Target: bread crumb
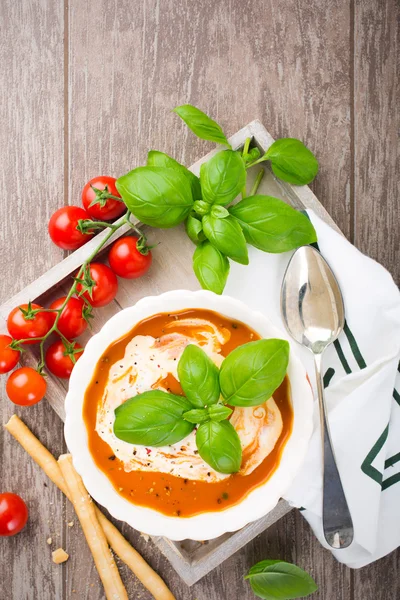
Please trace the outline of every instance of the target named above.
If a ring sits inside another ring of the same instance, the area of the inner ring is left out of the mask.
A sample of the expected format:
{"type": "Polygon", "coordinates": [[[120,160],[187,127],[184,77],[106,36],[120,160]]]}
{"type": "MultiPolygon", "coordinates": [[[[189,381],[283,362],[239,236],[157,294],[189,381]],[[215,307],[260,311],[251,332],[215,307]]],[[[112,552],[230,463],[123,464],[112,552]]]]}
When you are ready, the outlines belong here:
{"type": "Polygon", "coordinates": [[[73,527],[74,523],[73,521],[67,523],[68,527],[71,527],[69,528],[73,527]]]}
{"type": "Polygon", "coordinates": [[[140,536],[147,542],[149,541],[150,537],[149,535],[142,532],[141,531],[140,536]]]}
{"type": "Polygon", "coordinates": [[[58,549],[52,552],[52,559],[55,564],[60,564],[65,562],[68,560],[69,556],[62,548],[58,548],[58,549]]]}
{"type": "Polygon", "coordinates": [[[48,545],[51,545],[52,543],[52,539],[50,536],[46,541],[48,545]]]}

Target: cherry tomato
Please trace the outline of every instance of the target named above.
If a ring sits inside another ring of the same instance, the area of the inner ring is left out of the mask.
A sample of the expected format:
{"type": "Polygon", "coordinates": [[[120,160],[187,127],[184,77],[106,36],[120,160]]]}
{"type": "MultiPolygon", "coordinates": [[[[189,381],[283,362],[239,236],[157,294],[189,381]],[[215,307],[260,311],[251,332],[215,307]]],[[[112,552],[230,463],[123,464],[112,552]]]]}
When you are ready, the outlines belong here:
{"type": "Polygon", "coordinates": [[[7,335],[0,335],[0,374],[6,373],[10,371],[15,367],[19,360],[20,356],[20,352],[11,348],[10,345],[12,341],[11,337],[7,335]]]}
{"type": "Polygon", "coordinates": [[[73,355],[75,362],[79,359],[83,352],[82,346],[75,341],[68,345],[61,340],[55,342],[47,349],[45,357],[47,367],[51,373],[60,378],[68,379],[70,376],[75,363],[73,362],[72,357],[73,355]]]}
{"type": "Polygon", "coordinates": [[[116,241],[110,250],[108,258],[111,267],[114,272],[121,277],[129,279],[138,278],[147,272],[151,265],[152,261],[152,256],[150,251],[146,254],[142,254],[137,247],[138,238],[131,236],[127,236],[116,241]]]}
{"type": "MultiPolygon", "coordinates": [[[[110,303],[114,298],[118,290],[118,283],[117,278],[113,271],[107,266],[101,263],[92,263],[90,266],[90,277],[95,283],[90,292],[86,291],[82,294],[93,307],[102,307],[110,303]]],[[[84,288],[80,282],[77,286],[77,291],[79,292],[84,288]]]]}
{"type": "Polygon", "coordinates": [[[112,220],[122,215],[126,210],[126,206],[123,201],[119,201],[109,197],[112,196],[121,197],[115,185],[116,179],[108,176],[100,176],[92,179],[84,186],[82,193],[82,202],[85,209],[93,219],[100,220],[112,220]],[[95,200],[99,200],[96,204],[91,205],[95,200]]]}
{"type": "Polygon", "coordinates": [[[82,233],[77,229],[78,221],[82,219],[85,220],[90,220],[90,215],[82,208],[75,206],[66,206],[57,210],[50,218],[48,226],[48,230],[51,238],[54,243],[61,248],[67,250],[75,250],[87,242],[93,235],[93,233],[89,234],[82,233]]]}
{"type": "Polygon", "coordinates": [[[30,406],[39,402],[45,395],[47,386],[44,377],[31,367],[21,367],[14,371],[9,377],[6,384],[6,391],[11,401],[15,404],[23,406],[30,406]]]}
{"type": "Polygon", "coordinates": [[[20,532],[26,525],[28,518],[28,509],[26,504],[21,497],[16,494],[7,492],[0,494],[0,536],[6,536],[4,537],[12,536],[20,532]]]}
{"type": "MultiPolygon", "coordinates": [[[[87,322],[83,317],[85,304],[81,298],[71,297],[68,301],[60,316],[57,326],[61,333],[68,339],[72,339],[82,334],[87,329],[87,322]]],[[[65,296],[54,301],[49,307],[53,309],[60,309],[66,298],[65,296]]]]}
{"type": "MultiPolygon", "coordinates": [[[[39,312],[35,314],[31,314],[33,310],[44,308],[37,304],[32,303],[30,304],[24,304],[13,309],[9,315],[7,321],[7,327],[10,334],[14,339],[18,340],[28,338],[35,338],[44,336],[48,332],[52,325],[54,320],[52,313],[44,312],[39,312]]],[[[23,343],[26,344],[34,344],[39,342],[41,340],[31,340],[23,343]]]]}

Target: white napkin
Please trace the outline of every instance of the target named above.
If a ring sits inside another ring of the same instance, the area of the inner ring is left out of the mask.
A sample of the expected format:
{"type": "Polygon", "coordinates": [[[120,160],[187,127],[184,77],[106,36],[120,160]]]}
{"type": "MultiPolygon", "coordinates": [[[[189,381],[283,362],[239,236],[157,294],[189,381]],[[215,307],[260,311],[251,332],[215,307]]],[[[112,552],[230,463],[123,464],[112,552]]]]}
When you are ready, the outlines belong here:
{"type": "MultiPolygon", "coordinates": [[[[310,211],[309,216],[317,232],[319,249],[330,265],[338,280],[344,297],[347,327],[338,340],[339,344],[329,347],[324,355],[323,371],[325,375],[326,397],[333,443],[340,473],[354,523],[355,536],[352,545],[347,549],[331,551],[338,560],[354,568],[363,566],[385,555],[400,545],[400,376],[399,372],[400,348],[400,293],[390,274],[379,264],[362,254],[342,236],[333,230],[310,211]]],[[[292,252],[273,256],[250,247],[250,267],[245,267],[233,262],[225,293],[243,301],[252,308],[261,311],[277,326],[284,331],[279,304],[282,279],[292,252]]],[[[295,506],[303,508],[302,514],[309,522],[322,545],[329,548],[324,539],[321,522],[322,504],[321,445],[317,403],[315,403],[314,420],[314,431],[304,465],[286,495],[286,500],[295,506]]],[[[315,388],[313,360],[309,351],[298,346],[298,350],[315,388]]]]}

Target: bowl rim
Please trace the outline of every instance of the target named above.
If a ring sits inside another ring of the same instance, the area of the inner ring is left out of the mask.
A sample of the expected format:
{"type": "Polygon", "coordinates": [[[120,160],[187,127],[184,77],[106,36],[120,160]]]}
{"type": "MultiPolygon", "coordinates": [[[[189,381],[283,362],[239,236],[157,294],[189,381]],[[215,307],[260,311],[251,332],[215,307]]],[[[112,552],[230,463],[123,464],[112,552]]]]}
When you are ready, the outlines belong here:
{"type": "Polygon", "coordinates": [[[278,329],[260,312],[252,310],[242,302],[229,296],[220,296],[208,291],[175,290],[155,296],[144,297],[134,305],[123,309],[111,317],[95,335],[89,340],[83,353],[72,372],[65,401],[66,418],[64,428],[65,440],[72,455],[74,467],[81,476],[86,488],[94,500],[106,508],[112,516],[149,535],[164,536],[172,540],[179,541],[184,539],[209,540],[228,532],[233,532],[262,517],[272,510],[288,489],[304,460],[313,428],[313,395],[306,371],[296,352],[294,345],[287,333],[278,329]],[[291,397],[294,415],[292,432],[284,447],[279,465],[267,481],[248,493],[241,502],[225,509],[184,518],[167,516],[153,509],[136,505],[123,497],[116,491],[106,474],[97,467],[89,451],[86,426],[82,417],[82,409],[86,389],[91,380],[96,363],[109,345],[130,331],[137,323],[157,313],[178,311],[191,308],[205,308],[243,322],[252,328],[263,337],[278,337],[289,341],[291,351],[289,360],[288,375],[291,386],[291,397]]]}

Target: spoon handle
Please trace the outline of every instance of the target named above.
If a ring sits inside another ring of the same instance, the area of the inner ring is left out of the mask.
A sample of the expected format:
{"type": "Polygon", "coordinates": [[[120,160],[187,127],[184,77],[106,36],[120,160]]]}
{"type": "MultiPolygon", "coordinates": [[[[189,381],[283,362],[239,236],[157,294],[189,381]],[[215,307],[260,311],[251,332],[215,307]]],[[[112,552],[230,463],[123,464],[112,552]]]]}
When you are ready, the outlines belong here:
{"type": "Polygon", "coordinates": [[[320,415],[323,467],[323,518],[322,516],[324,534],[326,541],[332,548],[339,549],[348,547],[352,542],[354,535],[353,524],[337,466],[333,449],[329,428],[322,376],[322,353],[314,355],[320,415]]]}

